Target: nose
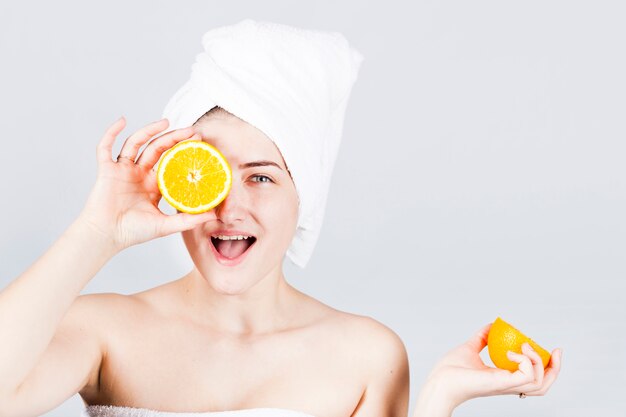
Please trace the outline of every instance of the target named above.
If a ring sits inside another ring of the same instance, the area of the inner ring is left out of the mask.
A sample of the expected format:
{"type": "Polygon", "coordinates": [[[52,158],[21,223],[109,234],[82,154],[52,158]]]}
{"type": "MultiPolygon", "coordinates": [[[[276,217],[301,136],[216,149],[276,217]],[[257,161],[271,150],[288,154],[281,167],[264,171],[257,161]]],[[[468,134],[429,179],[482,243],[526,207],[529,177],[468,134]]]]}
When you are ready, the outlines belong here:
{"type": "Polygon", "coordinates": [[[244,193],[233,182],[230,192],[226,197],[219,205],[215,207],[215,213],[217,218],[224,224],[232,224],[244,220],[247,210],[244,193]]]}

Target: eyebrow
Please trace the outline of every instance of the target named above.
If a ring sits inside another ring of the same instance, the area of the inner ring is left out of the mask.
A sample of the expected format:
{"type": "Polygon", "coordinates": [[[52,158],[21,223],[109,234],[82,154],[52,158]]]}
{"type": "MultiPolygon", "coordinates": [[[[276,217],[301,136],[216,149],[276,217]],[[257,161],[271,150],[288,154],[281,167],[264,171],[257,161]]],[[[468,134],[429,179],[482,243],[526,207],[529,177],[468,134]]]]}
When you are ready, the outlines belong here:
{"type": "Polygon", "coordinates": [[[256,161],[244,163],[239,165],[239,169],[244,169],[253,167],[268,166],[274,166],[282,170],[284,170],[276,163],[271,161],[265,160],[259,160],[261,161],[256,161]]]}

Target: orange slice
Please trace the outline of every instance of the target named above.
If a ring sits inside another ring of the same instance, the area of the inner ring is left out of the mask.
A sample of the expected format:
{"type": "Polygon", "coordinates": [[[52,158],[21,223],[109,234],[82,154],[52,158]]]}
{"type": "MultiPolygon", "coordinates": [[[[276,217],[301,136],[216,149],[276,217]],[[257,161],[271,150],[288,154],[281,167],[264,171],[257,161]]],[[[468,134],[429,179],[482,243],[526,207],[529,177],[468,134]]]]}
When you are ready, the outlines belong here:
{"type": "Polygon", "coordinates": [[[518,370],[518,363],[509,360],[506,354],[508,350],[521,354],[522,352],[521,346],[528,341],[531,346],[541,357],[544,369],[548,364],[551,356],[549,352],[544,349],[528,337],[499,317],[498,317],[491,326],[488,337],[488,350],[490,358],[496,367],[514,372],[518,370]]]}
{"type": "Polygon", "coordinates": [[[229,165],[225,158],[215,147],[201,140],[187,140],[177,144],[163,154],[157,168],[157,183],[162,195],[170,205],[182,212],[195,214],[205,212],[216,206],[225,199],[230,190],[232,182],[232,173],[229,165]]]}

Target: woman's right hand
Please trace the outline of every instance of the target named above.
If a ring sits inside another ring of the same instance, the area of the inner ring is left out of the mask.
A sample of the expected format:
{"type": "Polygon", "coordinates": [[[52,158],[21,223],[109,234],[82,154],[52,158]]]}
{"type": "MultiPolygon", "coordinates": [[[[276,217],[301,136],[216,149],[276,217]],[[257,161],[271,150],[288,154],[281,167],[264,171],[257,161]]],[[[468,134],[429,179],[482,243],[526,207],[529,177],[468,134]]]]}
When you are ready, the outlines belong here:
{"type": "Polygon", "coordinates": [[[211,219],[213,215],[211,211],[200,214],[192,214],[182,213],[167,215],[159,211],[158,204],[162,197],[157,184],[156,165],[163,152],[179,142],[188,139],[200,139],[199,135],[194,133],[193,127],[175,130],[162,135],[149,143],[138,158],[138,150],[153,137],[167,128],[169,124],[166,118],[150,124],[140,129],[129,137],[123,145],[117,160],[112,160],[112,148],[116,138],[126,125],[126,120],[122,117],[109,127],[97,147],[98,174],[96,182],[79,217],[81,221],[100,234],[112,245],[115,251],[120,251],[126,248],[149,240],[192,228],[211,219]]]}
{"type": "Polygon", "coordinates": [[[462,403],[473,398],[500,395],[519,395],[523,393],[522,398],[526,396],[542,396],[546,394],[557,378],[561,367],[561,349],[556,349],[552,352],[548,367],[544,369],[541,357],[527,342],[522,347],[522,354],[511,352],[507,355],[510,360],[519,364],[516,372],[489,367],[483,362],[479,355],[482,350],[487,346],[488,336],[492,324],[487,324],[465,343],[448,352],[435,366],[428,378],[427,389],[424,395],[420,394],[417,405],[425,404],[424,409],[431,407],[436,410],[444,410],[440,413],[432,412],[416,412],[415,416],[449,416],[452,410],[462,403]],[[434,399],[425,397],[433,392],[437,393],[434,399]]]}

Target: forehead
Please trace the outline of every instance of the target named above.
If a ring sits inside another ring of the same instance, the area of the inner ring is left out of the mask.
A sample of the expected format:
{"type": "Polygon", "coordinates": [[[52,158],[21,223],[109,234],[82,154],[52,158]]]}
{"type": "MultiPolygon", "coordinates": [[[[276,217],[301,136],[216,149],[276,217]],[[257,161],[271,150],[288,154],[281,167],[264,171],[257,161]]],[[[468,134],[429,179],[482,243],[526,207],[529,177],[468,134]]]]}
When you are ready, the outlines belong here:
{"type": "Polygon", "coordinates": [[[194,130],[201,135],[204,141],[214,146],[231,162],[243,163],[255,160],[268,160],[273,161],[282,166],[284,166],[282,155],[272,140],[260,130],[246,122],[234,116],[217,116],[206,119],[200,121],[194,125],[194,130]]]}

